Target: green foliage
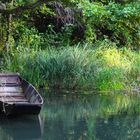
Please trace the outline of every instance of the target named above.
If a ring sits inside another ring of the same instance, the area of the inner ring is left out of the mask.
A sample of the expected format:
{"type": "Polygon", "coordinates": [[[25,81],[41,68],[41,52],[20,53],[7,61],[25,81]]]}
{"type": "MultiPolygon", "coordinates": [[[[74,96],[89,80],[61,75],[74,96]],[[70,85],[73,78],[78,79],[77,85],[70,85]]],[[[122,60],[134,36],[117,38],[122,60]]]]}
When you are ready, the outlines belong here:
{"type": "Polygon", "coordinates": [[[20,35],[19,39],[16,40],[16,46],[21,47],[19,46],[26,47],[33,47],[34,48],[39,47],[39,46],[41,43],[41,37],[37,31],[33,28],[29,29],[25,27],[20,27],[20,31],[22,32],[18,33],[18,37],[20,35]]]}
{"type": "Polygon", "coordinates": [[[83,10],[83,14],[85,22],[87,28],[85,36],[87,41],[92,43],[99,39],[103,39],[107,37],[109,39],[115,42],[119,45],[125,45],[128,47],[130,47],[131,45],[132,48],[139,47],[139,43],[140,21],[140,11],[139,2],[131,2],[125,5],[122,5],[114,3],[110,3],[107,5],[103,5],[102,3],[96,2],[90,2],[87,0],[85,0],[78,3],[78,7],[83,10]]]}
{"type": "Polygon", "coordinates": [[[139,78],[140,68],[139,59],[140,61],[139,52],[138,54],[127,49],[118,50],[114,47],[109,45],[109,44],[104,42],[104,44],[100,44],[100,48],[92,49],[92,47],[88,47],[88,43],[84,46],[80,46],[72,47],[68,46],[65,48],[59,49],[53,48],[49,48],[44,50],[40,50],[37,48],[30,48],[19,46],[15,51],[9,52],[10,54],[5,55],[4,63],[3,67],[3,71],[7,70],[9,71],[18,72],[31,82],[38,86],[44,86],[48,88],[65,89],[71,89],[75,90],[82,89],[91,90],[96,89],[105,91],[107,90],[130,89],[132,88],[132,86],[136,88],[140,82],[137,79],[139,78]]]}
{"type": "MultiPolygon", "coordinates": [[[[38,32],[42,33],[42,39],[48,44],[51,42],[56,42],[54,41],[46,41],[49,38],[56,41],[57,42],[61,42],[57,40],[64,40],[62,41],[65,45],[68,42],[75,42],[81,40],[85,41],[89,43],[94,43],[99,40],[108,39],[116,43],[118,47],[126,47],[134,49],[139,49],[140,44],[139,40],[140,40],[140,1],[121,0],[123,1],[117,0],[112,0],[114,1],[106,0],[71,0],[69,1],[55,2],[53,1],[49,3],[45,3],[39,6],[32,11],[29,10],[25,12],[19,17],[13,16],[13,22],[12,27],[13,36],[19,35],[19,39],[21,34],[21,30],[18,26],[14,26],[18,22],[17,18],[21,19],[20,20],[20,26],[24,26],[25,31],[23,32],[28,32],[29,35],[34,34],[33,28],[38,32]],[[48,38],[48,33],[50,29],[48,26],[53,25],[53,29],[55,32],[50,33],[50,35],[48,38]]],[[[11,8],[30,4],[36,2],[36,0],[32,1],[17,0],[12,3],[12,0],[5,4],[11,8]]],[[[21,41],[26,34],[23,34],[21,41]]],[[[53,43],[49,44],[53,45],[53,43]]]]}
{"type": "Polygon", "coordinates": [[[75,27],[72,25],[67,25],[61,29],[62,31],[62,33],[57,33],[53,28],[55,27],[52,25],[48,25],[48,29],[47,31],[43,33],[39,33],[39,31],[34,27],[27,26],[27,24],[26,23],[19,20],[13,24],[13,28],[15,28],[18,30],[14,30],[12,33],[12,37],[14,38],[14,43],[10,45],[14,47],[20,47],[37,48],[44,49],[49,47],[51,46],[55,46],[57,47],[58,45],[65,46],[71,43],[70,40],[71,35],[72,33],[72,29],[75,27]]]}
{"type": "Polygon", "coordinates": [[[50,47],[52,46],[58,48],[56,47],[62,46],[60,47],[65,46],[67,46],[67,44],[72,44],[71,39],[70,41],[71,34],[72,36],[72,31],[74,27],[75,26],[70,25],[67,25],[61,29],[62,32],[61,33],[54,31],[53,27],[54,29],[54,26],[52,25],[48,25],[48,30],[44,33],[40,33],[41,37],[41,48],[46,49],[44,48],[50,47]]]}

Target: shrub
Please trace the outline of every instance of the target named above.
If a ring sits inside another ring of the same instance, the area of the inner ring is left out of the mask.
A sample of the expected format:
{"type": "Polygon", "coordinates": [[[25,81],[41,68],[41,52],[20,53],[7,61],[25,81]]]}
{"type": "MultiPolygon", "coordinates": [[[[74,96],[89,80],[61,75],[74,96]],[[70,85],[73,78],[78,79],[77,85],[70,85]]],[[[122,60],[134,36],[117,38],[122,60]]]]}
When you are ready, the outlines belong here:
{"type": "Polygon", "coordinates": [[[140,11],[139,5],[136,1],[136,3],[129,3],[125,5],[123,5],[112,3],[107,4],[109,5],[104,5],[100,3],[92,2],[92,3],[87,0],[86,1],[82,1],[78,6],[83,9],[83,13],[85,21],[85,23],[87,26],[86,35],[85,33],[87,40],[88,41],[92,42],[99,39],[103,39],[107,37],[109,39],[115,42],[119,45],[126,45],[128,46],[133,44],[133,47],[138,47],[139,45],[139,29],[140,19],[139,15],[140,11]]]}

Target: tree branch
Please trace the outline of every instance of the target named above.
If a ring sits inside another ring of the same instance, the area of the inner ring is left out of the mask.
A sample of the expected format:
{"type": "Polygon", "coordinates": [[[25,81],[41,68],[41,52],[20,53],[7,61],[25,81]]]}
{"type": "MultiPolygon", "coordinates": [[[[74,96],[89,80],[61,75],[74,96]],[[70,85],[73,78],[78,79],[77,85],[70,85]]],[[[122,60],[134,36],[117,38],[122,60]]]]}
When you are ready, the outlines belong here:
{"type": "Polygon", "coordinates": [[[31,10],[41,5],[42,4],[47,2],[47,0],[38,0],[38,1],[32,4],[26,5],[24,6],[20,6],[16,8],[12,9],[2,9],[4,8],[0,7],[0,13],[8,15],[6,14],[14,14],[18,15],[27,10],[31,10]]]}

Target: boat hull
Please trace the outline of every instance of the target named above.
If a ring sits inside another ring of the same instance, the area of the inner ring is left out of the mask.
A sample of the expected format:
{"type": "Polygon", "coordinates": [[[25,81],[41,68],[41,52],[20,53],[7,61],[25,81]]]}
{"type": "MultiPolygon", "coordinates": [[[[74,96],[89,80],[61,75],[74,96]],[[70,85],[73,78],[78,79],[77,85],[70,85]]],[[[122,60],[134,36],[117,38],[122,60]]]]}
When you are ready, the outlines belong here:
{"type": "Polygon", "coordinates": [[[19,115],[23,115],[21,114],[28,115],[26,114],[30,115],[28,114],[34,115],[38,115],[40,113],[41,107],[40,105],[26,104],[9,104],[5,103],[7,104],[0,103],[1,105],[1,112],[7,115],[13,115],[11,114],[19,115]]]}

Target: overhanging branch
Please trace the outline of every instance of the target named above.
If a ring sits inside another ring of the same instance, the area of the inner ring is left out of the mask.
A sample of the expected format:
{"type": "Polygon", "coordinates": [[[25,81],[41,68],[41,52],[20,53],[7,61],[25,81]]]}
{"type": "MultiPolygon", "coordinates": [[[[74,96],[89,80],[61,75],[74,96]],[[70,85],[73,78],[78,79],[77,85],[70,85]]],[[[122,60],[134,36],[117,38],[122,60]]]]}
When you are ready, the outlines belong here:
{"type": "Polygon", "coordinates": [[[0,13],[8,15],[6,14],[14,14],[18,15],[27,10],[31,10],[39,6],[44,3],[49,2],[46,0],[38,0],[38,1],[32,4],[23,6],[20,6],[16,8],[12,9],[2,9],[0,6],[0,13]]]}

